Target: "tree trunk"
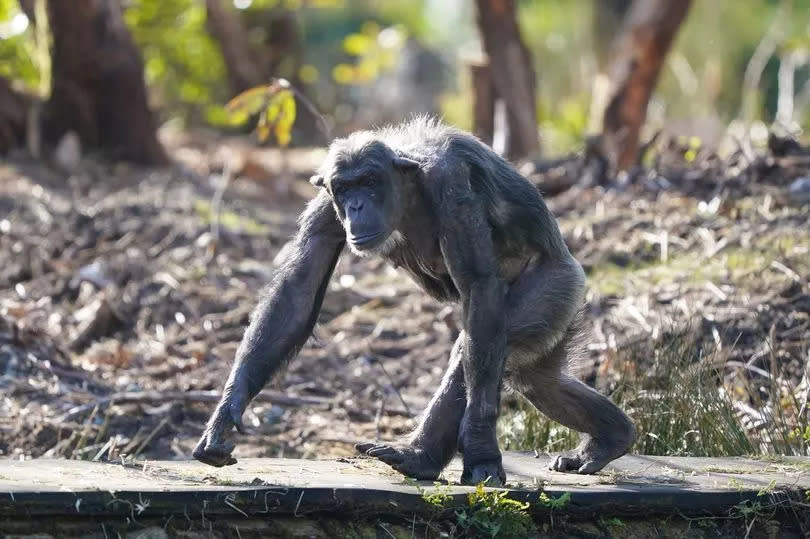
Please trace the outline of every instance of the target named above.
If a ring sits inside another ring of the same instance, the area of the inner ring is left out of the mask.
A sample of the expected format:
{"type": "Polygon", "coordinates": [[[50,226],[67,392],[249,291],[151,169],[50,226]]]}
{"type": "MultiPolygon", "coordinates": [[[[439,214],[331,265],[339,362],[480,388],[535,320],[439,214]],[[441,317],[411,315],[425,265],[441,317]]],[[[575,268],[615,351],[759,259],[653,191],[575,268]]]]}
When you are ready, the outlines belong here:
{"type": "Polygon", "coordinates": [[[496,92],[492,80],[491,71],[488,62],[469,63],[469,69],[472,83],[473,95],[473,133],[485,143],[491,145],[493,141],[496,92]]]}
{"type": "Polygon", "coordinates": [[[209,31],[219,45],[225,62],[231,93],[235,96],[247,89],[267,82],[247,38],[247,32],[235,13],[220,0],[206,0],[207,24],[209,31]]]}
{"type": "Polygon", "coordinates": [[[592,134],[601,133],[603,128],[604,115],[609,97],[610,85],[609,77],[606,72],[609,66],[611,43],[615,42],[616,38],[626,14],[632,4],[632,0],[592,0],[593,18],[592,28],[593,48],[597,62],[598,71],[592,79],[591,101],[587,126],[587,133],[592,134]]]}
{"type": "Polygon", "coordinates": [[[614,46],[613,60],[609,71],[611,88],[603,123],[603,145],[613,171],[625,170],[635,164],[640,132],[646,117],[647,107],[665,59],[672,42],[691,5],[691,0],[634,0],[623,26],[622,31],[614,46]]]}
{"type": "Polygon", "coordinates": [[[53,35],[52,63],[53,69],[51,98],[46,106],[43,121],[43,134],[47,143],[55,144],[68,131],[76,131],[84,147],[100,149],[115,158],[150,164],[161,164],[167,161],[166,155],[156,137],[154,118],[149,108],[143,76],[143,64],[138,50],[123,20],[119,0],[48,0],[48,14],[53,35]]]}
{"type": "Polygon", "coordinates": [[[498,99],[502,100],[507,112],[508,134],[504,154],[511,159],[524,158],[540,152],[540,146],[536,118],[535,92],[536,88],[535,73],[532,67],[531,55],[522,41],[517,23],[514,0],[476,0],[477,8],[477,21],[485,52],[487,52],[492,80],[498,99]]]}
{"type": "Polygon", "coordinates": [[[594,50],[600,71],[605,70],[610,60],[610,48],[621,28],[626,15],[632,4],[632,0],[593,0],[593,24],[592,28],[594,43],[594,50]]]}
{"type": "Polygon", "coordinates": [[[26,146],[26,133],[28,113],[35,100],[30,96],[14,90],[5,79],[0,78],[0,155],[5,154],[12,148],[26,146]]]}

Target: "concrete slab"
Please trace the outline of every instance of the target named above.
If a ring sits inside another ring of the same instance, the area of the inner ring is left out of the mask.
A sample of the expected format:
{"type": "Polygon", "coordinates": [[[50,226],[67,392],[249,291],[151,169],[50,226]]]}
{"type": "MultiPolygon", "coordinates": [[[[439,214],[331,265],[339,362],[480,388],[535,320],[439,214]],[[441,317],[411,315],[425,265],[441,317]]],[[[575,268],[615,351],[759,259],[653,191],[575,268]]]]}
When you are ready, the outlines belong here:
{"type": "MultiPolygon", "coordinates": [[[[456,485],[461,471],[459,460],[454,461],[446,472],[447,483],[441,484],[410,481],[374,459],[351,458],[334,460],[245,459],[232,466],[218,469],[192,461],[142,461],[135,463],[101,463],[61,460],[0,461],[0,517],[94,516],[191,515],[275,515],[402,513],[423,514],[431,509],[423,500],[423,494],[437,491],[452,497],[453,502],[463,506],[472,487],[456,485]]],[[[647,515],[673,513],[706,515],[721,514],[742,501],[784,496],[803,501],[810,488],[810,458],[784,457],[769,459],[624,456],[596,475],[586,476],[558,473],[545,469],[550,457],[514,452],[503,455],[509,482],[509,497],[533,503],[535,510],[543,511],[543,504],[536,504],[542,492],[553,498],[570,492],[570,501],[562,511],[569,514],[647,515]]]]}

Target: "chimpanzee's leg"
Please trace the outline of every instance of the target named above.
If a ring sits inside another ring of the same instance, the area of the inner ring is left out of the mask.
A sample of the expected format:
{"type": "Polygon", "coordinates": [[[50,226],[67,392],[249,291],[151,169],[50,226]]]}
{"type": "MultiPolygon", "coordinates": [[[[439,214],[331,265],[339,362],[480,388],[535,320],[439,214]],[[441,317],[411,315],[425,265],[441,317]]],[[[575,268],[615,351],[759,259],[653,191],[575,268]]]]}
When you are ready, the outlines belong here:
{"type": "Polygon", "coordinates": [[[431,400],[417,428],[406,445],[396,445],[367,443],[359,444],[355,447],[361,452],[380,459],[405,475],[418,479],[435,480],[457,451],[459,427],[466,405],[466,399],[462,361],[464,333],[461,334],[456,342],[451,353],[450,361],[440,386],[431,400]]]}
{"type": "Polygon", "coordinates": [[[485,480],[494,485],[506,481],[495,431],[495,422],[498,413],[497,409],[474,410],[473,418],[478,420],[470,421],[470,408],[476,404],[485,406],[498,405],[498,397],[483,392],[500,391],[503,378],[509,379],[508,373],[516,367],[539,356],[548,354],[564,337],[582,302],[584,286],[584,276],[580,265],[569,255],[534,261],[526,267],[518,278],[510,284],[504,299],[505,320],[500,321],[505,326],[507,358],[502,370],[494,365],[465,365],[465,374],[468,378],[468,407],[461,426],[461,442],[464,447],[464,469],[461,482],[474,484],[485,480]],[[469,381],[471,375],[476,376],[477,380],[469,381]],[[479,417],[485,417],[488,421],[481,421],[479,417]],[[478,388],[471,392],[469,388],[478,388]]]}
{"type": "Polygon", "coordinates": [[[636,437],[634,427],[625,414],[607,398],[565,372],[567,342],[563,341],[552,353],[545,357],[538,357],[533,368],[525,363],[510,376],[510,385],[519,391],[540,411],[549,418],[581,433],[581,442],[576,449],[558,456],[549,464],[549,468],[558,471],[587,474],[596,472],[613,460],[625,454],[636,437]]]}
{"type": "MultiPolygon", "coordinates": [[[[536,407],[549,418],[582,433],[582,442],[576,450],[558,457],[549,465],[553,470],[583,473],[594,473],[626,452],[635,439],[635,429],[625,414],[608,399],[567,373],[569,340],[576,336],[576,329],[572,327],[575,311],[559,309],[561,296],[571,298],[575,295],[564,281],[553,278],[564,273],[540,269],[534,274],[525,274],[509,294],[510,318],[509,322],[510,356],[507,362],[507,377],[509,385],[519,391],[536,407]],[[549,304],[554,308],[546,309],[549,304]]],[[[579,307],[579,301],[569,303],[569,307],[579,307]]]]}

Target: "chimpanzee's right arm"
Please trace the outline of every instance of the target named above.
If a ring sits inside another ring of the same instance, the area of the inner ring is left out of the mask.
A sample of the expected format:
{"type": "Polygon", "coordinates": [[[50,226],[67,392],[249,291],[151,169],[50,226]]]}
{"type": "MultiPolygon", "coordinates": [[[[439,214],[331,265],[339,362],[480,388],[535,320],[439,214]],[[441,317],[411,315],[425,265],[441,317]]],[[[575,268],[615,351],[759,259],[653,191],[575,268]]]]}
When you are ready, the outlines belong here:
{"type": "Polygon", "coordinates": [[[322,190],[309,205],[301,217],[299,230],[290,253],[266,291],[254,312],[240,345],[220,402],[211,417],[193,455],[197,460],[215,466],[221,466],[237,462],[231,455],[234,444],[226,439],[234,425],[242,433],[242,415],[249,401],[257,395],[278,368],[298,352],[310,335],[316,321],[327,285],[345,241],[345,233],[335,213],[329,195],[322,190]]]}

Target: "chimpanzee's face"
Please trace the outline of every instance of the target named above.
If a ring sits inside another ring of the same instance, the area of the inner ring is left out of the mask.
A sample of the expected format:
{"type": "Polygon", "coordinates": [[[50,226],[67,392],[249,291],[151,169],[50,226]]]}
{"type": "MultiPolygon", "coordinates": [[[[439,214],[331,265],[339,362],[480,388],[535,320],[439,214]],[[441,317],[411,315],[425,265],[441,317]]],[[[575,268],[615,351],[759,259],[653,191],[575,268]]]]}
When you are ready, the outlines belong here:
{"type": "Polygon", "coordinates": [[[337,212],[344,224],[349,245],[355,252],[373,251],[385,243],[395,228],[397,188],[390,170],[376,166],[364,166],[362,163],[359,167],[347,169],[333,176],[327,187],[334,201],[337,212]]]}
{"type": "Polygon", "coordinates": [[[386,255],[402,237],[397,227],[402,216],[402,179],[406,170],[419,166],[415,162],[397,157],[386,145],[376,142],[351,155],[338,155],[325,175],[313,177],[313,183],[327,189],[333,200],[336,211],[344,226],[347,242],[355,253],[363,255],[377,254],[386,255]]]}

